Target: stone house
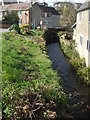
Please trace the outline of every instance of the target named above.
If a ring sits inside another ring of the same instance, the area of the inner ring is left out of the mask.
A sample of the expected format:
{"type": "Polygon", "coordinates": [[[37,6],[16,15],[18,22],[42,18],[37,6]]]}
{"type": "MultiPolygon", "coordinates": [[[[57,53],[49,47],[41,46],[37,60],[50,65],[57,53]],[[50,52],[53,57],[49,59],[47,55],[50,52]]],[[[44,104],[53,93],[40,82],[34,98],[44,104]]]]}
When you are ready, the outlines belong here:
{"type": "Polygon", "coordinates": [[[0,5],[11,4],[18,3],[18,1],[16,0],[2,0],[2,2],[0,2],[0,5]]]}
{"type": "Polygon", "coordinates": [[[72,6],[72,3],[70,2],[57,2],[55,3],[54,4],[54,8],[58,11],[61,9],[63,9],[67,7],[68,6],[72,6]]]}
{"type": "Polygon", "coordinates": [[[75,41],[76,45],[76,49],[79,53],[81,58],[85,58],[85,60],[87,67],[90,67],[90,0],[86,1],[77,11],[77,17],[76,24],[76,28],[73,29],[76,29],[76,33],[74,34],[76,34],[75,41]]]}
{"type": "Polygon", "coordinates": [[[55,4],[54,2],[54,7],[57,11],[61,12],[61,10],[69,6],[74,8],[75,11],[79,9],[80,8],[82,4],[81,3],[77,3],[65,2],[56,2],[55,4]]]}
{"type": "Polygon", "coordinates": [[[0,5],[0,20],[1,22],[3,18],[4,20],[3,15],[7,14],[7,10],[8,12],[15,11],[16,11],[19,18],[19,25],[26,24],[30,24],[30,12],[31,4],[29,3],[15,3],[17,4],[12,4],[0,5]]]}
{"type": "Polygon", "coordinates": [[[54,7],[48,7],[48,4],[43,3],[45,4],[34,3],[36,4],[32,5],[32,20],[31,20],[35,27],[35,28],[39,26],[40,26],[40,20],[42,24],[43,29],[44,28],[55,28],[60,26],[60,16],[58,12],[57,13],[57,9],[56,11],[54,7]]]}
{"type": "Polygon", "coordinates": [[[81,7],[82,3],[73,3],[74,10],[77,10],[81,7]]]}

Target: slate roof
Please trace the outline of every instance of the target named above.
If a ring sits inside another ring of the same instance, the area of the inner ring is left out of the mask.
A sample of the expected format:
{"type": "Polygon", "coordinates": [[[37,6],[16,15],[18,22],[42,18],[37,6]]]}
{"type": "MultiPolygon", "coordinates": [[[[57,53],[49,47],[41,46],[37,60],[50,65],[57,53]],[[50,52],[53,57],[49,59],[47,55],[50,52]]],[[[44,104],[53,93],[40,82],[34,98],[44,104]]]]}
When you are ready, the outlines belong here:
{"type": "Polygon", "coordinates": [[[60,15],[57,10],[53,7],[49,7],[41,5],[38,5],[40,9],[44,12],[50,13],[54,15],[60,15]]]}
{"type": "Polygon", "coordinates": [[[9,10],[7,11],[16,10],[26,10],[30,9],[31,6],[30,3],[18,3],[20,4],[17,3],[15,4],[10,4],[4,5],[0,5],[0,11],[6,11],[9,10]]]}
{"type": "MultiPolygon", "coordinates": [[[[18,3],[17,0],[3,0],[3,3],[6,4],[11,4],[18,3]]],[[[0,1],[0,5],[2,5],[2,1],[0,1]]]]}
{"type": "Polygon", "coordinates": [[[82,11],[90,9],[90,2],[85,2],[77,11],[77,13],[82,11]]]}
{"type": "Polygon", "coordinates": [[[54,4],[54,5],[61,4],[65,5],[64,4],[66,5],[69,4],[73,5],[72,4],[71,2],[57,2],[55,3],[54,4]]]}
{"type": "Polygon", "coordinates": [[[17,0],[3,0],[3,2],[17,2],[17,0]]]}

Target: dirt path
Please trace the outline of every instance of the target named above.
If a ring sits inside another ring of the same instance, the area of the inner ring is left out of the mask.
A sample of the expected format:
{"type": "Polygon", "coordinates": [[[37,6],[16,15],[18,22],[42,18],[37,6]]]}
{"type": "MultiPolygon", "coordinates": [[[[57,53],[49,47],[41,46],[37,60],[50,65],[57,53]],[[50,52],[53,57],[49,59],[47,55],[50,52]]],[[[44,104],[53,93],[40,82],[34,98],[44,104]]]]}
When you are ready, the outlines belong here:
{"type": "Polygon", "coordinates": [[[55,44],[50,44],[47,46],[48,54],[52,62],[53,68],[53,69],[57,70],[57,71],[59,75],[62,79],[62,86],[64,90],[64,91],[67,95],[67,99],[69,104],[71,107],[71,114],[73,114],[74,118],[88,118],[88,91],[89,88],[87,87],[88,86],[78,80],[77,79],[76,75],[72,73],[72,71],[69,61],[64,55],[58,43],[53,43],[55,44]]]}

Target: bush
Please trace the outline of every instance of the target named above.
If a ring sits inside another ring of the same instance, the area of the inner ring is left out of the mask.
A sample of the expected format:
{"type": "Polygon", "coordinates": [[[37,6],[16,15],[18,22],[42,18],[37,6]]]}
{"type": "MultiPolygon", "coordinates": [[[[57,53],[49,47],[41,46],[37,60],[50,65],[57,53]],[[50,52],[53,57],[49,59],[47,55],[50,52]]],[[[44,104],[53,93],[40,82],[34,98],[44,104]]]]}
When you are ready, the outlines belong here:
{"type": "Polygon", "coordinates": [[[12,12],[7,11],[5,12],[8,13],[3,16],[4,20],[3,18],[2,23],[17,24],[18,24],[18,20],[19,20],[17,13],[17,11],[10,11],[12,12]]]}
{"type": "Polygon", "coordinates": [[[58,35],[60,37],[64,34],[66,33],[64,32],[59,32],[58,35]]]}
{"type": "Polygon", "coordinates": [[[20,25],[14,24],[9,28],[10,31],[14,30],[19,33],[20,33],[20,29],[19,26],[20,25]]]}
{"type": "Polygon", "coordinates": [[[40,30],[36,30],[32,29],[31,31],[30,29],[30,34],[33,36],[41,36],[42,34],[40,30]]]}
{"type": "Polygon", "coordinates": [[[20,32],[23,34],[29,34],[30,32],[30,28],[29,24],[24,24],[20,26],[20,32]]]}
{"type": "Polygon", "coordinates": [[[49,29],[45,30],[45,31],[43,35],[44,40],[45,38],[46,44],[49,43],[54,43],[59,42],[59,38],[57,34],[57,31],[54,29],[49,29]]]}
{"type": "Polygon", "coordinates": [[[67,43],[66,41],[61,39],[60,41],[62,50],[63,50],[65,54],[70,60],[71,66],[72,66],[72,70],[76,72],[77,76],[80,80],[83,80],[89,84],[90,82],[89,76],[90,77],[88,73],[88,69],[85,64],[85,60],[84,59],[80,59],[80,57],[76,50],[75,50],[74,46],[74,42],[71,41],[67,43]]]}

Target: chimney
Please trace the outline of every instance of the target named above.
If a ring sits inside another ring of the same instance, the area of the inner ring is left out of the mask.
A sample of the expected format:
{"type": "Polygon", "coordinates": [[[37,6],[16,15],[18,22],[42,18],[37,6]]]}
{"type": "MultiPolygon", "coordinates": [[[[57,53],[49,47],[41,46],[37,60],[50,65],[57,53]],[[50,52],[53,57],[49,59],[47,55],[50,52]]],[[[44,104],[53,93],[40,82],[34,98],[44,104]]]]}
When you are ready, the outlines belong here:
{"type": "Polygon", "coordinates": [[[2,5],[4,5],[4,1],[2,0],[2,5]]]}

